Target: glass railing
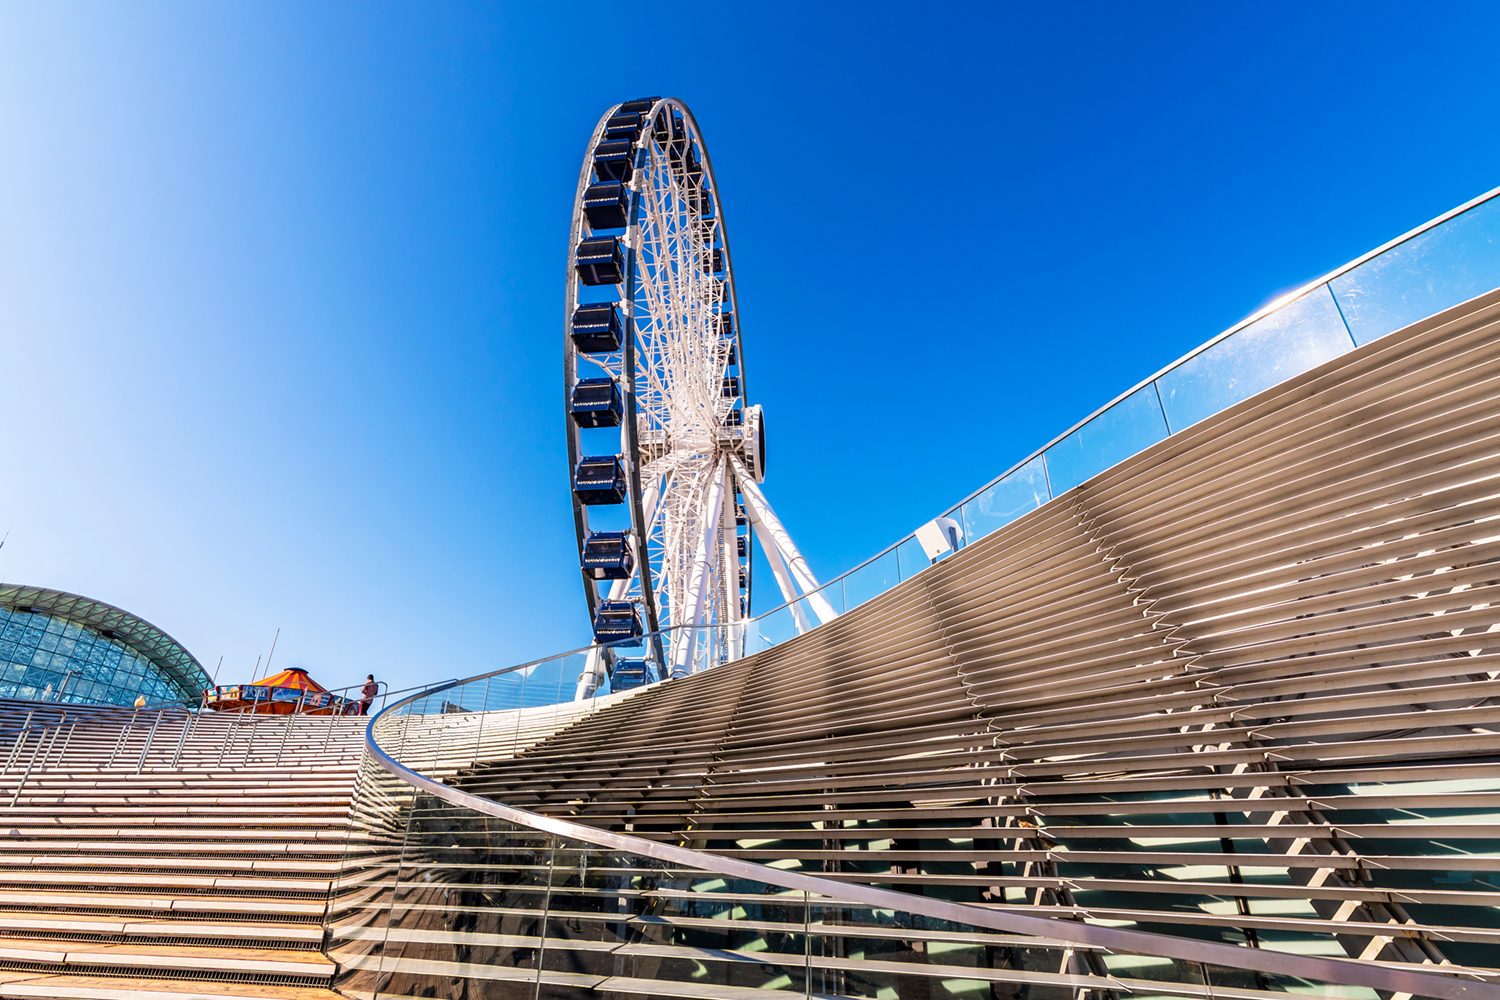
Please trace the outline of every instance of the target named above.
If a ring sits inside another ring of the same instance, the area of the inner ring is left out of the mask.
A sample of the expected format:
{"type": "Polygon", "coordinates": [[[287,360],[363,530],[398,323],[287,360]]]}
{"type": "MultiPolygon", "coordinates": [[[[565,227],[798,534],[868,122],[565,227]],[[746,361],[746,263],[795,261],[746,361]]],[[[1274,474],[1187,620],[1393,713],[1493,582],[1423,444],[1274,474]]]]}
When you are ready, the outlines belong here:
{"type": "MultiPolygon", "coordinates": [[[[567,657],[556,657],[415,695],[385,710],[371,722],[340,877],[327,908],[325,947],[339,966],[337,986],[346,995],[362,997],[529,997],[633,996],[750,999],[770,994],[830,998],[1026,997],[1076,1000],[1080,991],[1200,999],[1288,994],[1370,998],[1394,993],[1451,998],[1493,998],[1496,987],[1409,968],[1256,949],[1110,926],[1109,922],[1045,917],[1026,907],[961,903],[859,883],[848,883],[683,848],[508,807],[444,783],[487,758],[525,753],[527,738],[502,734],[550,732],[583,718],[581,707],[532,703],[566,686],[567,657]]],[[[620,700],[601,696],[590,709],[620,700]]]]}
{"type": "MultiPolygon", "coordinates": [[[[1021,461],[944,514],[960,525],[959,549],[978,540],[1145,449],[1260,392],[1365,344],[1500,286],[1500,189],[1496,189],[1273,303],[1142,382],[1021,461]]],[[[822,587],[820,594],[839,612],[850,609],[924,570],[949,553],[930,557],[913,533],[822,587]]],[[[797,634],[799,612],[807,627],[818,624],[804,598],[759,616],[752,631],[765,648],[797,634]]]]}

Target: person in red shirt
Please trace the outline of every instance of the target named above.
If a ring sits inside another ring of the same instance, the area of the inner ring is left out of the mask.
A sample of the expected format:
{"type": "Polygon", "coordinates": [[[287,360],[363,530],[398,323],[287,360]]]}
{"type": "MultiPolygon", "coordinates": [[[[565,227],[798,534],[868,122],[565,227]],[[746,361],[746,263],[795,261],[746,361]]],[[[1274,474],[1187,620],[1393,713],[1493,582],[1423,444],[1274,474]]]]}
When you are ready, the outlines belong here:
{"type": "Polygon", "coordinates": [[[379,695],[379,687],[372,674],[367,675],[367,681],[361,689],[360,715],[368,715],[374,700],[379,695]]]}

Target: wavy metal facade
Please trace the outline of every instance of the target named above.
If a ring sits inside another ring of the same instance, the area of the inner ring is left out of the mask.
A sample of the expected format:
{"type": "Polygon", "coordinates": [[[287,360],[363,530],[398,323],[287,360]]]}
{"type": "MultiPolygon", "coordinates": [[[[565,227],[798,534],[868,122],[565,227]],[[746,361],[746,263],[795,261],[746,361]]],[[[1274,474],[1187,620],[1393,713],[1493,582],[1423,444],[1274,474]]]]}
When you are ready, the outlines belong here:
{"type": "Polygon", "coordinates": [[[447,779],[424,789],[372,761],[365,785],[362,893],[345,898],[333,938],[355,994],[444,996],[711,996],[1038,997],[1098,993],[1252,997],[1290,991],[1366,997],[1500,995],[1500,602],[1500,292],[1491,292],[1363,345],[1172,435],[824,626],[739,662],[554,717],[551,728],[502,748],[444,712],[371,730],[394,761],[447,779]],[[912,900],[906,916],[868,901],[888,891],[912,900]],[[1049,917],[1051,937],[1005,920],[1049,917]],[[1100,944],[1104,930],[1136,932],[1131,944],[1100,944]],[[1421,986],[1397,985],[1402,970],[1431,973],[1421,986]],[[664,850],[692,851],[692,865],[663,862],[664,850]],[[1346,973],[1310,977],[1311,959],[1346,973]]]}

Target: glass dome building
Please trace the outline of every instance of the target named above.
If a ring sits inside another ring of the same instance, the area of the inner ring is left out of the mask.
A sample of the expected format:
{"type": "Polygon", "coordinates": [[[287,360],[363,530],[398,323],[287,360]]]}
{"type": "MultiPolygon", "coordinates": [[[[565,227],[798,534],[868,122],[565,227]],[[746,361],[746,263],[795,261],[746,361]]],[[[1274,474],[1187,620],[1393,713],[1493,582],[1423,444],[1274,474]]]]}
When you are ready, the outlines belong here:
{"type": "Polygon", "coordinates": [[[119,608],[81,596],[42,588],[0,583],[0,698],[40,699],[69,703],[131,705],[142,694],[148,703],[179,700],[196,701],[212,682],[198,661],[176,641],[156,627],[119,608]]]}

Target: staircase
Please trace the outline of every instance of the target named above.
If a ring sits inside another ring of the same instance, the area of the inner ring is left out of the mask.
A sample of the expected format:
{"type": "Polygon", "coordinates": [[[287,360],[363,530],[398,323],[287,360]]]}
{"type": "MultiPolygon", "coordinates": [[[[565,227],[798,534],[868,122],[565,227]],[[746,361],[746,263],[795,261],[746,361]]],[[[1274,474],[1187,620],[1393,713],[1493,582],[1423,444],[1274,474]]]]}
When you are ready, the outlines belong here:
{"type": "Polygon", "coordinates": [[[183,1000],[231,997],[295,1000],[335,997],[329,985],[336,966],[320,951],[330,886],[340,873],[349,827],[349,804],[363,744],[364,719],[215,716],[0,701],[0,958],[0,997],[97,998],[101,1000],[183,1000]]]}

